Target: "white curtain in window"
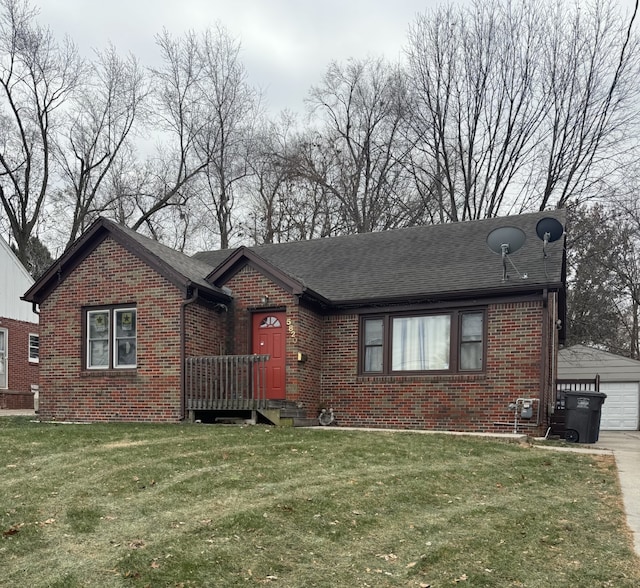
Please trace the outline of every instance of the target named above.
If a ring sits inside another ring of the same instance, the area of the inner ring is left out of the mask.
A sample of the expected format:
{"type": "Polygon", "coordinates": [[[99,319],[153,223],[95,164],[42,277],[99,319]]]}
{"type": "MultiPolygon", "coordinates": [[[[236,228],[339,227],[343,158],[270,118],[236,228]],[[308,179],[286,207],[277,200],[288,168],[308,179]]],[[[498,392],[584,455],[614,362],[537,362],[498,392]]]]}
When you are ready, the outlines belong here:
{"type": "Polygon", "coordinates": [[[411,371],[444,370],[449,369],[450,338],[450,315],[437,315],[433,316],[393,318],[392,371],[411,371]]]}

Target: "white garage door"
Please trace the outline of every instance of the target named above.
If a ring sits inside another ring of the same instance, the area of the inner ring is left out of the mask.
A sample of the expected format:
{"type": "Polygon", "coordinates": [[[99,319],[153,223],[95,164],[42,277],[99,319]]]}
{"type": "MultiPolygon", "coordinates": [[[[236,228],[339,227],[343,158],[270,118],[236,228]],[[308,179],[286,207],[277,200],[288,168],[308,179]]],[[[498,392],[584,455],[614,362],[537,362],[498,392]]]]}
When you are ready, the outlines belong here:
{"type": "Polygon", "coordinates": [[[600,391],[608,395],[602,407],[600,430],[638,430],[639,424],[639,402],[640,398],[638,384],[637,382],[601,382],[600,387],[600,391]]]}

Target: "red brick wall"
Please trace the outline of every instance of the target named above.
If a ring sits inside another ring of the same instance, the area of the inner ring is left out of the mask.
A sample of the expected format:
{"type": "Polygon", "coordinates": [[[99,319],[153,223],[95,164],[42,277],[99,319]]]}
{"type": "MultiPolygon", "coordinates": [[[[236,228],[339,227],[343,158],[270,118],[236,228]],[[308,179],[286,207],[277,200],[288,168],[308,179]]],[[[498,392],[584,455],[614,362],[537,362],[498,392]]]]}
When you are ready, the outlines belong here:
{"type": "Polygon", "coordinates": [[[102,243],[59,285],[41,306],[40,365],[40,415],[42,419],[82,421],[178,421],[181,417],[181,357],[180,320],[182,296],[178,289],[110,238],[102,243]],[[101,371],[83,369],[82,307],[112,304],[137,304],[137,369],[101,371]]]}
{"type": "Polygon", "coordinates": [[[303,355],[303,361],[297,365],[299,388],[298,399],[307,410],[307,416],[311,418],[318,417],[321,405],[321,386],[324,334],[324,322],[322,317],[313,311],[303,306],[299,306],[296,324],[298,329],[298,349],[303,355]]]}
{"type": "Polygon", "coordinates": [[[197,303],[192,303],[185,306],[185,357],[194,356],[203,356],[222,355],[226,353],[225,333],[226,317],[227,312],[221,307],[208,306],[197,303]]]}
{"type": "MultiPolygon", "coordinates": [[[[229,353],[236,354],[244,354],[251,353],[251,321],[252,311],[262,311],[277,308],[286,308],[288,317],[290,308],[297,304],[295,297],[248,265],[247,265],[229,279],[224,285],[232,290],[233,302],[230,309],[232,325],[230,331],[229,353]],[[267,296],[269,301],[265,304],[262,303],[262,296],[267,296]]],[[[287,353],[290,353],[290,341],[287,340],[287,353]]]]}
{"type": "Polygon", "coordinates": [[[37,324],[5,318],[0,318],[0,329],[7,329],[8,357],[8,364],[7,369],[8,379],[6,392],[0,388],[0,408],[11,408],[16,409],[33,408],[33,396],[31,390],[31,384],[38,384],[39,373],[39,364],[28,361],[29,334],[39,334],[39,328],[37,324]]]}
{"type": "MultiPolygon", "coordinates": [[[[490,305],[487,311],[487,353],[485,374],[364,377],[358,375],[358,315],[341,315],[326,318],[325,323],[322,387],[322,402],[334,409],[339,425],[360,426],[489,432],[513,432],[514,411],[508,408],[509,403],[523,397],[539,398],[543,374],[542,335],[543,307],[541,301],[490,305]]],[[[529,425],[521,423],[520,430],[540,431],[544,424],[536,427],[535,417],[529,425]]]]}
{"type": "Polygon", "coordinates": [[[552,383],[552,363],[548,344],[543,347],[543,337],[554,338],[555,330],[550,328],[556,312],[553,301],[546,313],[541,300],[490,305],[487,310],[487,346],[486,369],[484,373],[423,376],[397,376],[367,377],[358,375],[358,357],[359,317],[354,315],[323,316],[300,304],[298,300],[250,266],[246,266],[226,283],[234,295],[231,331],[233,335],[230,353],[248,353],[251,349],[251,310],[263,310],[261,299],[263,295],[269,296],[268,309],[285,307],[289,332],[287,339],[287,399],[300,403],[307,411],[307,416],[316,417],[321,406],[333,408],[339,423],[348,426],[361,426],[490,432],[513,432],[514,412],[508,405],[520,398],[534,398],[534,419],[519,421],[518,430],[533,433],[544,432],[546,420],[546,398],[539,395],[552,383]],[[303,354],[305,361],[298,362],[298,352],[303,354]]]}
{"type": "MultiPolygon", "coordinates": [[[[285,309],[287,326],[286,353],[286,376],[287,398],[303,406],[311,418],[317,416],[320,405],[333,408],[340,425],[355,426],[511,432],[515,413],[508,408],[509,403],[523,397],[539,398],[541,389],[550,383],[552,364],[543,345],[543,336],[556,337],[555,329],[543,329],[543,320],[552,325],[555,305],[546,314],[541,301],[495,304],[487,308],[487,346],[486,369],[482,374],[365,377],[358,375],[358,315],[323,316],[299,303],[299,299],[248,265],[226,281],[235,299],[226,312],[196,303],[185,306],[185,355],[250,354],[252,312],[285,309]],[[297,361],[300,352],[306,361],[297,361]]],[[[175,421],[182,417],[180,377],[181,350],[180,331],[182,297],[179,290],[110,239],[101,244],[52,294],[41,309],[40,413],[43,419],[74,420],[124,420],[175,421]],[[138,306],[138,369],[107,372],[82,370],[82,307],[134,303],[138,306]]],[[[528,431],[536,429],[535,417],[528,431]]]]}
{"type": "Polygon", "coordinates": [[[297,297],[289,293],[247,264],[224,285],[231,289],[234,300],[231,311],[232,328],[232,340],[229,353],[243,354],[251,352],[251,321],[252,311],[262,311],[266,309],[286,309],[287,325],[286,352],[286,381],[287,399],[298,403],[307,410],[309,416],[317,416],[317,409],[319,401],[322,340],[321,319],[317,314],[299,305],[297,297]],[[305,354],[306,361],[298,362],[298,352],[305,354]],[[268,303],[263,305],[262,296],[268,296],[268,303]]]}

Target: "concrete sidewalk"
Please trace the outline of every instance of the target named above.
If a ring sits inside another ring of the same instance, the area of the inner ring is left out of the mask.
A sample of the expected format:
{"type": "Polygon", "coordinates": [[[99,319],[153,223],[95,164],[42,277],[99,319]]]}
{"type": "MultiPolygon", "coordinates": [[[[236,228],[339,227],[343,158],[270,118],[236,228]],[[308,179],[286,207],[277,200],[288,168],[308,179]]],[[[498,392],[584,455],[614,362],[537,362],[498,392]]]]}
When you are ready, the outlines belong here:
{"type": "Polygon", "coordinates": [[[600,431],[598,442],[590,447],[601,449],[608,449],[613,451],[617,466],[622,491],[625,510],[628,524],[633,534],[635,551],[640,556],[640,431],[600,431]]]}

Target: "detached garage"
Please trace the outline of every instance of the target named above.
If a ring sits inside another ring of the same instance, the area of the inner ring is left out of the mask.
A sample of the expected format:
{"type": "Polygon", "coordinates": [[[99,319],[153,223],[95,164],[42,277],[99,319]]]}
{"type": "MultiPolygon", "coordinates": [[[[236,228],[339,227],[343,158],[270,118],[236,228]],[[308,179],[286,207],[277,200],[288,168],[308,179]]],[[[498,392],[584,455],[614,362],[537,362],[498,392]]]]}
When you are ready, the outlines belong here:
{"type": "Polygon", "coordinates": [[[568,348],[560,349],[558,357],[558,372],[557,379],[562,380],[585,380],[594,379],[598,374],[600,378],[600,386],[599,390],[608,396],[602,406],[600,430],[638,430],[640,425],[640,361],[588,347],[581,345],[576,345],[568,348]]]}

